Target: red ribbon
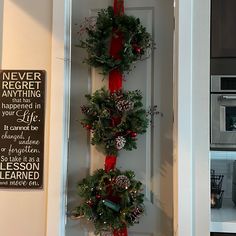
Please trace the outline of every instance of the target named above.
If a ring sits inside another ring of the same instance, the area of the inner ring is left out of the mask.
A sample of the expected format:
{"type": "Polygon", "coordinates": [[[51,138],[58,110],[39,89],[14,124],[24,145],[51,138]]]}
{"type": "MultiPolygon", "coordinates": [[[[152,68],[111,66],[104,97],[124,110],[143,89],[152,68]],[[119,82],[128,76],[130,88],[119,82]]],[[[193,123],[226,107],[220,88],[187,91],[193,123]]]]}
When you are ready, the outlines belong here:
{"type": "MultiPolygon", "coordinates": [[[[113,34],[111,42],[110,50],[110,54],[114,59],[118,60],[122,59],[120,57],[120,52],[123,46],[123,35],[115,29],[113,29],[113,34]]],[[[119,70],[115,69],[109,73],[109,90],[112,92],[119,90],[122,88],[122,84],[123,76],[121,72],[119,70]]],[[[124,0],[114,0],[114,14],[116,15],[120,15],[124,13],[124,0]]]]}
{"type": "MultiPolygon", "coordinates": [[[[111,42],[110,50],[110,54],[113,58],[117,60],[121,60],[120,53],[122,49],[123,45],[123,37],[122,33],[118,32],[117,29],[113,29],[113,34],[111,42]]],[[[112,93],[115,91],[122,89],[122,85],[123,77],[122,73],[119,70],[115,69],[109,72],[109,89],[112,93]]],[[[115,168],[116,164],[117,157],[115,156],[106,156],[105,163],[105,171],[108,172],[113,169],[115,168]]],[[[124,13],[124,0],[114,0],[114,14],[117,15],[123,15],[124,13]]],[[[116,230],[113,232],[113,236],[128,236],[127,229],[126,227],[121,230],[116,230]]]]}
{"type": "Polygon", "coordinates": [[[106,156],[105,163],[105,171],[108,172],[113,169],[115,168],[116,162],[117,157],[115,156],[106,156]]]}
{"type": "Polygon", "coordinates": [[[123,78],[122,73],[118,70],[112,70],[109,74],[109,89],[111,93],[112,91],[112,93],[118,90],[122,89],[122,82],[123,78]]]}
{"type": "MultiPolygon", "coordinates": [[[[113,32],[113,34],[111,42],[110,50],[110,54],[114,59],[119,60],[121,59],[119,54],[123,46],[123,37],[121,33],[117,32],[116,33],[114,29],[113,32]]],[[[122,84],[123,76],[121,72],[119,70],[115,69],[109,72],[109,90],[112,92],[119,90],[122,88],[122,84]]]]}
{"type": "Polygon", "coordinates": [[[127,236],[128,234],[126,226],[125,228],[124,228],[120,230],[115,230],[113,233],[114,236],[127,236]]]}
{"type": "MultiPolygon", "coordinates": [[[[108,172],[113,169],[115,168],[116,162],[117,157],[115,156],[106,156],[105,163],[105,171],[108,172]]],[[[125,226],[123,229],[118,230],[114,230],[113,235],[114,236],[128,236],[127,229],[125,226]]],[[[112,196],[112,193],[113,192],[110,192],[111,196],[108,197],[108,199],[116,203],[117,203],[121,200],[120,199],[119,197],[112,196]]],[[[108,190],[110,191],[112,190],[108,190]]]]}
{"type": "Polygon", "coordinates": [[[122,15],[124,12],[124,0],[114,0],[114,14],[117,15],[122,15]]]}
{"type": "MultiPolygon", "coordinates": [[[[116,59],[116,60],[120,60],[120,52],[123,46],[123,35],[115,29],[113,29],[113,35],[111,41],[110,51],[110,55],[116,59]]],[[[122,87],[122,83],[123,77],[122,73],[119,70],[115,69],[109,73],[109,88],[110,92],[113,92],[121,89],[122,87]]],[[[116,156],[107,156],[105,160],[105,171],[108,172],[113,169],[115,168],[116,162],[116,156]]],[[[114,14],[116,15],[120,15],[124,13],[124,0],[114,0],[114,14]]]]}

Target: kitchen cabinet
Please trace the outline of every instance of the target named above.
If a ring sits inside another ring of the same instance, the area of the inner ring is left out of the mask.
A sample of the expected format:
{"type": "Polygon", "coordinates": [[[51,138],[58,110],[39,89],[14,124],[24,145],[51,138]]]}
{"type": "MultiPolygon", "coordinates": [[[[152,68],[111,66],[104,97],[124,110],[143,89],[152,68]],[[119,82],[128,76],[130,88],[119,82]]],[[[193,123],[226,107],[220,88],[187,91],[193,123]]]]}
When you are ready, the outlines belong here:
{"type": "Polygon", "coordinates": [[[234,0],[229,0],[225,1],[219,0],[212,0],[212,4],[211,23],[211,35],[212,33],[211,42],[211,57],[216,58],[223,58],[236,57],[236,43],[235,45],[236,37],[236,29],[235,25],[236,17],[235,11],[236,5],[236,1],[234,0]]]}

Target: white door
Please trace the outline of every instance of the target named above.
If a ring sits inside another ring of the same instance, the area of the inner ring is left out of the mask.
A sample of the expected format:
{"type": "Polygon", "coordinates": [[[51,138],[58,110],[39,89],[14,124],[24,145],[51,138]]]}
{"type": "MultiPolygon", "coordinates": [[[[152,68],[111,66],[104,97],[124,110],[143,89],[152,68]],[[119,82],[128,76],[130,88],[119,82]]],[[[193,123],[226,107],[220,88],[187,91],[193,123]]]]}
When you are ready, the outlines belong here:
{"type": "MultiPolygon", "coordinates": [[[[173,44],[173,0],[125,0],[125,10],[126,14],[133,15],[140,18],[142,23],[153,36],[156,43],[156,49],[150,58],[144,61],[138,62],[135,69],[126,78],[123,87],[130,90],[140,89],[142,91],[146,108],[156,105],[164,115],[163,117],[156,115],[146,134],[138,137],[138,146],[137,150],[131,151],[125,151],[120,154],[117,163],[117,167],[124,170],[129,169],[134,170],[136,174],[136,178],[142,181],[144,185],[144,191],[146,199],[146,215],[142,217],[139,224],[129,229],[129,236],[173,236],[173,183],[172,179],[173,175],[172,170],[173,162],[172,154],[173,150],[172,139],[173,110],[172,101],[173,94],[172,90],[173,44]]],[[[77,43],[77,33],[79,29],[79,24],[83,21],[85,17],[96,15],[98,10],[113,4],[113,0],[73,0],[72,27],[72,67],[71,90],[71,109],[70,132],[69,154],[68,171],[68,211],[78,204],[78,197],[76,193],[76,184],[89,173],[98,168],[103,168],[104,164],[104,156],[96,151],[95,148],[89,145],[89,138],[86,131],[81,127],[80,122],[81,117],[80,106],[86,102],[84,96],[85,94],[100,88],[103,84],[107,85],[107,80],[102,81],[96,70],[91,70],[85,65],[81,63],[85,55],[85,51],[73,46],[77,43]]],[[[66,227],[66,236],[77,236],[94,235],[88,232],[87,225],[81,221],[73,221],[68,219],[66,227]]]]}

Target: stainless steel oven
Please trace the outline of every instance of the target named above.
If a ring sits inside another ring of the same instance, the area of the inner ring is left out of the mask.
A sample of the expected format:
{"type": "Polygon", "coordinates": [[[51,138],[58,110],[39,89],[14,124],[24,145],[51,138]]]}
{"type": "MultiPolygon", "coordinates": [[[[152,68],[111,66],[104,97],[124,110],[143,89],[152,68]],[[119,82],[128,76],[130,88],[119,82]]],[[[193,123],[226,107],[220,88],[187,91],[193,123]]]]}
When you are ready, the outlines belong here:
{"type": "Polygon", "coordinates": [[[211,149],[220,149],[225,150],[223,149],[236,150],[236,76],[222,75],[212,75],[211,78],[211,149]]]}

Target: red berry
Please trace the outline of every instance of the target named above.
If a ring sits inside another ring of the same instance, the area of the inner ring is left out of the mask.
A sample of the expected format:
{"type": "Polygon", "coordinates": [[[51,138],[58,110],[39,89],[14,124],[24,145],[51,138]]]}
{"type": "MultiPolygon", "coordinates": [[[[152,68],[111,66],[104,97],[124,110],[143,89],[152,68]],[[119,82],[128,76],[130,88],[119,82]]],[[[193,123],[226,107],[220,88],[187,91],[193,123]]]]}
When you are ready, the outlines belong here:
{"type": "Polygon", "coordinates": [[[141,52],[141,48],[140,47],[136,47],[135,50],[138,54],[139,53],[141,52]]]}
{"type": "Polygon", "coordinates": [[[134,138],[137,136],[137,133],[135,132],[131,132],[130,135],[133,139],[134,138]]]}
{"type": "Polygon", "coordinates": [[[88,200],[87,203],[91,208],[94,204],[92,201],[93,200],[88,200]]]}
{"type": "Polygon", "coordinates": [[[89,130],[92,128],[91,125],[86,125],[85,128],[89,130]]]}

